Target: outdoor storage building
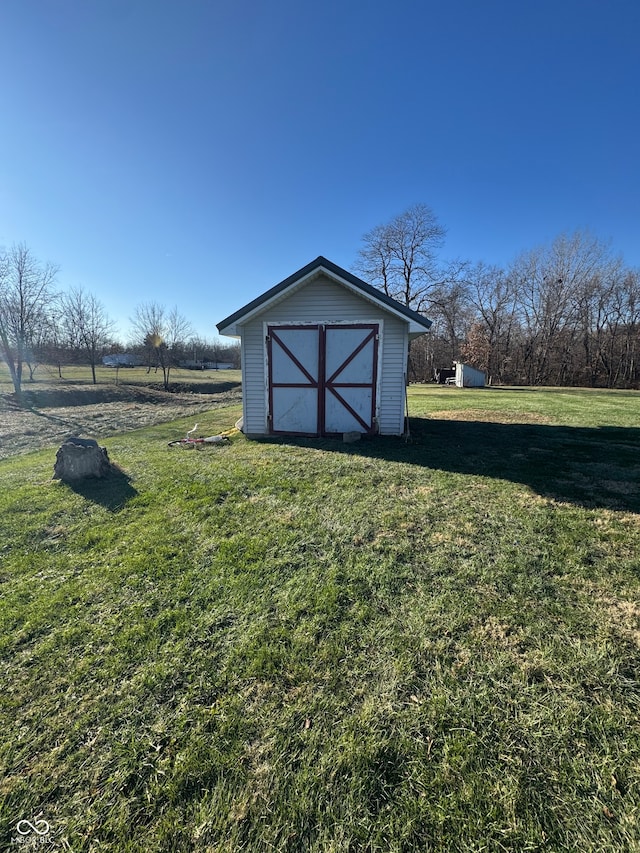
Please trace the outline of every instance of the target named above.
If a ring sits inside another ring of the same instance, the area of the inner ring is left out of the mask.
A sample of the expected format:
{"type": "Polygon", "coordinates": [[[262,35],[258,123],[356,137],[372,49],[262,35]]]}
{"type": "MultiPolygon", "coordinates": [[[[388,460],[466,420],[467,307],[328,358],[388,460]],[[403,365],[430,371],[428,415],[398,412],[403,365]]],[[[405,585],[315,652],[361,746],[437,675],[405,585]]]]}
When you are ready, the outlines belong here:
{"type": "Polygon", "coordinates": [[[460,388],[467,387],[485,387],[486,383],[486,373],[465,363],[459,362],[454,362],[455,368],[455,385],[460,388]]]}
{"type": "Polygon", "coordinates": [[[425,333],[431,325],[430,321],[323,257],[318,258],[218,324],[220,334],[241,339],[243,395],[243,431],[249,436],[280,434],[317,436],[357,432],[365,434],[401,435],[404,430],[405,392],[409,341],[425,333]]]}

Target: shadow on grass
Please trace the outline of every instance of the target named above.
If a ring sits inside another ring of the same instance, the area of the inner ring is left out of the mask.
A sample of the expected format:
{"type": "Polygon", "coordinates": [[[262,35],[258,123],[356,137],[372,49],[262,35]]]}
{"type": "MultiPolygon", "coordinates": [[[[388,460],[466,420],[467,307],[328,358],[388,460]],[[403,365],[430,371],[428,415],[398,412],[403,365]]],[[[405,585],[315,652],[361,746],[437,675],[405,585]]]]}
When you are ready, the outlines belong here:
{"type": "Polygon", "coordinates": [[[105,478],[88,478],[72,482],[67,481],[63,484],[84,498],[102,506],[113,513],[122,509],[126,503],[138,494],[137,490],[131,485],[130,477],[118,467],[112,464],[110,473],[105,478]]]}
{"type": "Polygon", "coordinates": [[[502,479],[526,485],[542,496],[591,508],[599,507],[640,513],[640,428],[606,427],[593,428],[410,418],[411,439],[377,437],[346,445],[341,440],[292,438],[287,443],[364,457],[422,466],[429,469],[502,479]]]}

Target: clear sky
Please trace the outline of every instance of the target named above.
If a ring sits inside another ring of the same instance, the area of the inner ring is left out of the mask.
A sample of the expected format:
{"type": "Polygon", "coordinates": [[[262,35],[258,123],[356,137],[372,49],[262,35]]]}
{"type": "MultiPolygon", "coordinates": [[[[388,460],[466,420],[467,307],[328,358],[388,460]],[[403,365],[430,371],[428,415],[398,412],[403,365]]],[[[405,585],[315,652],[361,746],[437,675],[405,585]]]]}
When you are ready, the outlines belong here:
{"type": "Polygon", "coordinates": [[[449,231],[442,256],[501,264],[565,231],[585,228],[605,240],[633,266],[640,266],[640,0],[243,0],[0,0],[0,247],[24,241],[39,259],[60,264],[60,286],[82,285],[101,299],[125,336],[136,303],[151,300],[181,309],[202,336],[214,337],[216,323],[320,254],[351,270],[364,232],[419,202],[429,204],[449,231]]]}

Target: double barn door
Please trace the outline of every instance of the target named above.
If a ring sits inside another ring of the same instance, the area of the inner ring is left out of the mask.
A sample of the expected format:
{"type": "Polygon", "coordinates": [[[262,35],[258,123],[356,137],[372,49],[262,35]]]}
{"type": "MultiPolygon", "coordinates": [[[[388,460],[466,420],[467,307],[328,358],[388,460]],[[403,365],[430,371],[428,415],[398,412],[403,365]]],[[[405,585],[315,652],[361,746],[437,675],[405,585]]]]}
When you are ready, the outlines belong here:
{"type": "Polygon", "coordinates": [[[378,343],[378,324],[313,324],[309,325],[274,325],[267,328],[269,414],[269,430],[275,434],[326,435],[355,431],[373,434],[375,426],[378,343]]]}

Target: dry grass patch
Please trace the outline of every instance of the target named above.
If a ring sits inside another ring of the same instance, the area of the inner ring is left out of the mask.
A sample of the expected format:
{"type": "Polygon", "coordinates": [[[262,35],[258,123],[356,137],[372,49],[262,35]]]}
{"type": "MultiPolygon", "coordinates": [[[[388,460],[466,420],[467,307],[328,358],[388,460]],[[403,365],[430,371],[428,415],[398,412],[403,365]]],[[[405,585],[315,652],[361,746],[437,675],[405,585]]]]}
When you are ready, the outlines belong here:
{"type": "Polygon", "coordinates": [[[605,621],[610,629],[640,648],[640,603],[636,600],[614,596],[595,583],[586,579],[581,579],[575,583],[577,591],[593,599],[601,609],[605,621]]]}
{"type": "Polygon", "coordinates": [[[241,401],[240,387],[215,393],[166,392],[156,388],[134,385],[116,385],[93,386],[66,384],[59,388],[33,391],[25,390],[23,403],[19,406],[12,394],[0,395],[0,459],[33,451],[62,441],[71,434],[98,438],[173,420],[189,414],[195,416],[220,406],[227,406],[241,401]]]}
{"type": "Polygon", "coordinates": [[[503,411],[491,409],[461,408],[457,409],[435,410],[429,412],[429,417],[438,420],[448,420],[493,423],[536,424],[548,424],[553,422],[552,418],[533,411],[503,411]]]}

